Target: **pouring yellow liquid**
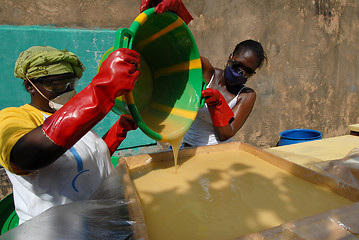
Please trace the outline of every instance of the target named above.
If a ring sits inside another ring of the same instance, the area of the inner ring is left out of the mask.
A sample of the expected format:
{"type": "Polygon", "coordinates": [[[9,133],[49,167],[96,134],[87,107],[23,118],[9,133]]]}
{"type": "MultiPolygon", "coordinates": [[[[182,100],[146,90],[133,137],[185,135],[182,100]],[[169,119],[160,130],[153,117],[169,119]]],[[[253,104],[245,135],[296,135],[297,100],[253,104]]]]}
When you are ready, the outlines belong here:
{"type": "Polygon", "coordinates": [[[162,135],[168,136],[169,140],[167,141],[172,147],[173,152],[174,160],[175,171],[177,172],[178,168],[178,156],[179,148],[181,147],[183,138],[186,132],[183,129],[183,119],[177,116],[173,116],[171,115],[161,118],[161,116],[155,114],[157,111],[151,108],[148,108],[141,113],[143,119],[147,125],[151,127],[151,129],[158,133],[162,135]],[[173,135],[179,136],[173,140],[173,135]]]}
{"type": "Polygon", "coordinates": [[[174,159],[175,170],[177,173],[178,169],[178,156],[179,148],[180,148],[182,144],[183,136],[181,137],[180,138],[169,141],[169,143],[172,147],[172,148],[174,159]]]}

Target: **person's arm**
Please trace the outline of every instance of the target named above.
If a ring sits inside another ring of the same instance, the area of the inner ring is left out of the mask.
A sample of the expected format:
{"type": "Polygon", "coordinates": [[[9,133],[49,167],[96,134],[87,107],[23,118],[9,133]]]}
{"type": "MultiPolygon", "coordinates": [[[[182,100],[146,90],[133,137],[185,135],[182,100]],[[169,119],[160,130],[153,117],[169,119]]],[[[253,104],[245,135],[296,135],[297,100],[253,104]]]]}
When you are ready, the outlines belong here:
{"type": "Polygon", "coordinates": [[[220,127],[218,127],[214,126],[215,134],[218,139],[218,140],[223,141],[227,140],[235,135],[244,124],[247,119],[249,116],[253,108],[256,98],[256,94],[254,90],[250,89],[245,89],[244,92],[239,95],[239,98],[236,105],[232,110],[234,114],[233,121],[230,121],[227,125],[220,127]]]}
{"type": "Polygon", "coordinates": [[[208,59],[202,56],[199,58],[201,59],[202,71],[202,76],[203,78],[207,83],[208,84],[211,78],[215,71],[215,69],[209,61],[208,59]]]}
{"type": "Polygon", "coordinates": [[[193,20],[193,18],[186,8],[181,0],[142,0],[140,7],[140,12],[142,12],[149,8],[155,7],[155,11],[157,14],[161,14],[164,12],[168,11],[172,11],[174,12],[188,25],[191,20],[193,20]]]}
{"type": "Polygon", "coordinates": [[[114,105],[115,98],[132,90],[136,81],[140,74],[137,68],[139,65],[140,57],[138,53],[129,49],[118,49],[109,55],[109,56],[103,63],[98,73],[93,79],[91,83],[51,116],[46,119],[43,125],[36,128],[25,135],[15,144],[11,151],[10,157],[10,161],[14,169],[29,171],[40,169],[50,164],[59,158],[66,150],[70,148],[100,121],[111,110],[114,105]]]}
{"type": "Polygon", "coordinates": [[[214,128],[222,128],[226,126],[230,123],[233,118],[234,115],[231,109],[228,105],[225,99],[221,93],[217,90],[209,88],[202,90],[201,95],[205,100],[206,105],[207,103],[208,110],[210,114],[214,128]]]}
{"type": "Polygon", "coordinates": [[[103,139],[106,143],[110,151],[110,152],[111,157],[118,147],[126,137],[129,131],[137,129],[137,124],[133,121],[131,116],[123,114],[118,120],[109,130],[103,137],[103,139]]]}

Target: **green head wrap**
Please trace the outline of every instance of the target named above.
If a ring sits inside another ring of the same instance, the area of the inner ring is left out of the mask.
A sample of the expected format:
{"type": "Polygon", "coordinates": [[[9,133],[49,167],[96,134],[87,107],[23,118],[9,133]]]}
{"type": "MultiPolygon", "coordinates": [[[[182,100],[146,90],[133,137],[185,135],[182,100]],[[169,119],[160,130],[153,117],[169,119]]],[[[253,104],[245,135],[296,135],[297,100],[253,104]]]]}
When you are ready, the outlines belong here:
{"type": "Polygon", "coordinates": [[[14,74],[15,76],[24,80],[29,79],[36,79],[40,77],[69,73],[74,73],[77,78],[81,78],[83,71],[85,71],[85,67],[76,55],[71,52],[68,52],[66,49],[62,51],[52,47],[44,46],[33,46],[26,50],[21,53],[20,54],[15,64],[14,74]]]}

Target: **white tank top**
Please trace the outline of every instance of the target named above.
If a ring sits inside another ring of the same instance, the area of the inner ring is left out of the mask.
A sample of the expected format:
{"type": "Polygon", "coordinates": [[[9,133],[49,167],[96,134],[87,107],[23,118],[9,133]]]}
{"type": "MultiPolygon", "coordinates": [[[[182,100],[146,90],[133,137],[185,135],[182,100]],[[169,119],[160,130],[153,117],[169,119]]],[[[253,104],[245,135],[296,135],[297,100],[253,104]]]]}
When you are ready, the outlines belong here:
{"type": "MultiPolygon", "coordinates": [[[[191,127],[185,135],[183,141],[185,143],[195,147],[201,146],[212,145],[220,143],[230,142],[234,140],[231,138],[225,141],[218,141],[214,133],[213,123],[208,110],[207,103],[205,106],[199,109],[197,116],[191,127]]],[[[228,104],[231,109],[232,109],[236,106],[238,97],[245,87],[245,85],[232,100],[228,104]]],[[[213,74],[210,81],[207,85],[208,87],[214,78],[214,74],[213,74]]]]}
{"type": "MultiPolygon", "coordinates": [[[[67,151],[57,160],[48,166],[25,176],[16,175],[8,171],[7,174],[13,185],[13,194],[16,212],[20,220],[20,224],[43,212],[53,206],[62,205],[68,203],[87,199],[100,185],[107,176],[114,170],[107,145],[94,131],[89,131],[86,135],[79,140],[72,148],[67,151]]],[[[44,115],[44,119],[49,116],[44,115]]]]}

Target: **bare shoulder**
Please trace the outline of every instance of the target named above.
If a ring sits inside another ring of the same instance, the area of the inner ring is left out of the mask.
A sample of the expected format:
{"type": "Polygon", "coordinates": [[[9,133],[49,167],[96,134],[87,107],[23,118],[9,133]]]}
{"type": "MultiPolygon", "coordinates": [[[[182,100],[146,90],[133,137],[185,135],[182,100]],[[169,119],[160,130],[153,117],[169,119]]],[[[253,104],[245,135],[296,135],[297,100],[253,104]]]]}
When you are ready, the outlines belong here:
{"type": "Polygon", "coordinates": [[[211,63],[210,62],[206,57],[202,56],[201,55],[200,60],[201,58],[202,68],[212,67],[211,63]]]}
{"type": "Polygon", "coordinates": [[[208,59],[202,56],[201,57],[202,69],[203,77],[207,82],[208,83],[215,71],[215,69],[209,61],[208,59]]]}
{"type": "Polygon", "coordinates": [[[255,90],[251,89],[253,88],[245,87],[242,91],[242,93],[250,93],[256,95],[256,94],[255,90]]]}
{"type": "Polygon", "coordinates": [[[247,87],[244,89],[243,90],[239,96],[239,100],[240,99],[247,101],[251,101],[254,102],[256,99],[256,92],[251,88],[247,87]]]}

